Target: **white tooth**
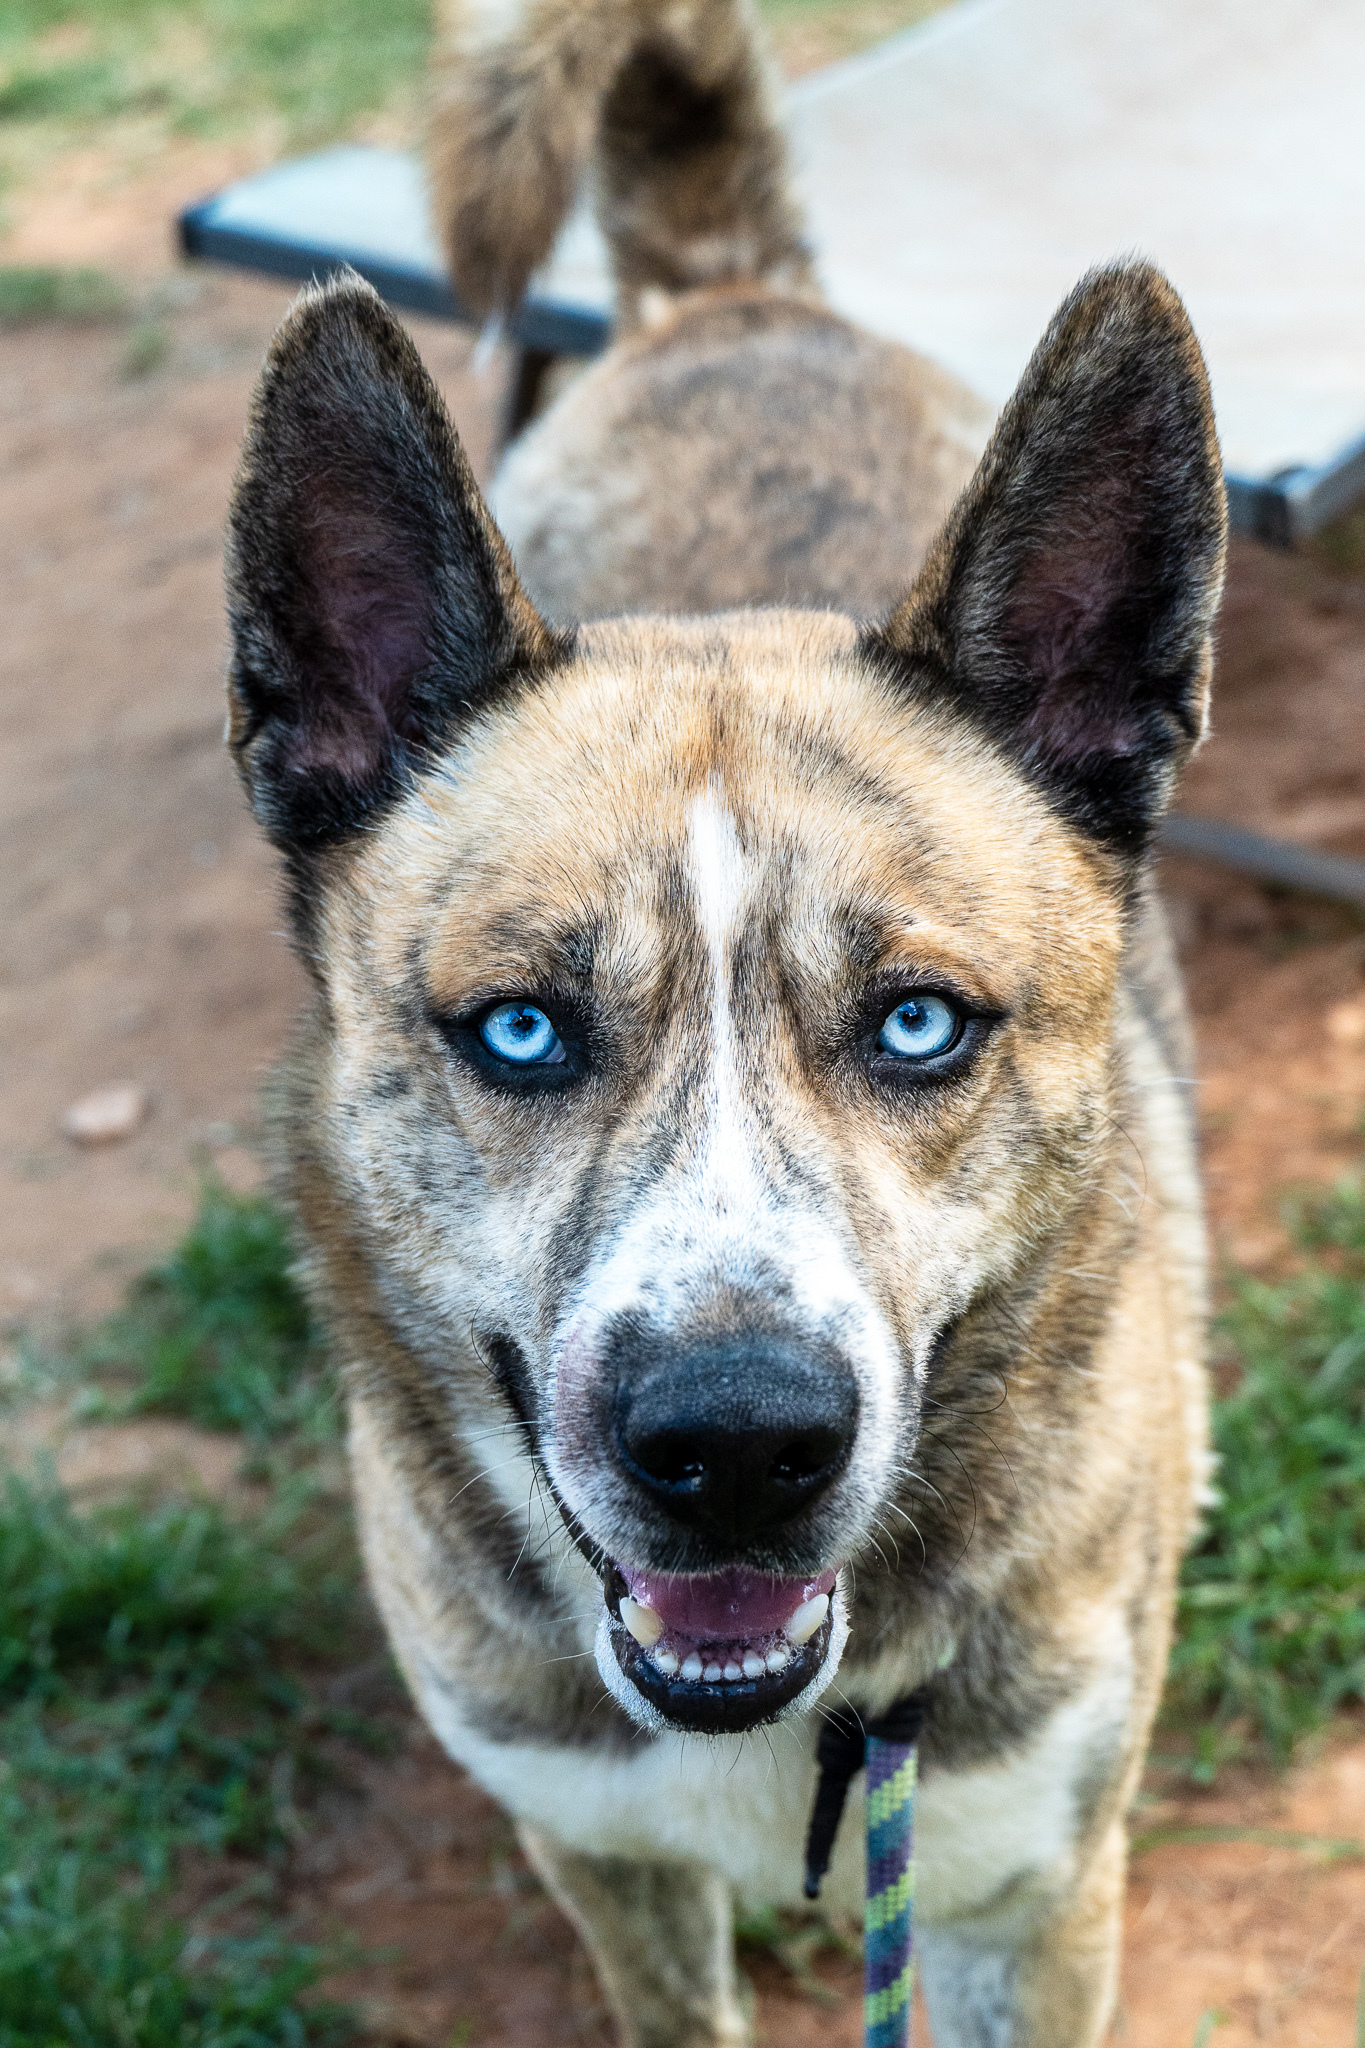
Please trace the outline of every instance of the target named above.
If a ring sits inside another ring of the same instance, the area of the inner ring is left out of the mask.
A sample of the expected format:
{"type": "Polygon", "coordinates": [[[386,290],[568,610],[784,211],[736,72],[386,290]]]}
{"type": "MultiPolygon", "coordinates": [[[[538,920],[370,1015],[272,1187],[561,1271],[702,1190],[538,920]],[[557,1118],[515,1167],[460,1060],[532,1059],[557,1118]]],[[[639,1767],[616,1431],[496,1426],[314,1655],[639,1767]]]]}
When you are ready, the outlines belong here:
{"type": "Polygon", "coordinates": [[[730,1660],[724,1667],[723,1674],[725,1680],[732,1683],[738,1681],[743,1675],[741,1664],[730,1660]]]}
{"type": "Polygon", "coordinates": [[[743,1675],[750,1680],[755,1679],[763,1675],[766,1669],[764,1659],[754,1652],[750,1651],[744,1655],[742,1666],[743,1675]]]}
{"type": "Polygon", "coordinates": [[[785,1669],[791,1660],[791,1652],[783,1645],[777,1645],[769,1652],[766,1658],[766,1667],[769,1672],[777,1673],[785,1669]]]}
{"type": "Polygon", "coordinates": [[[669,1676],[675,1675],[679,1669],[679,1660],[673,1652],[666,1649],[655,1649],[653,1653],[653,1661],[656,1666],[664,1675],[669,1676]]]}
{"type": "Polygon", "coordinates": [[[656,1611],[627,1594],[622,1596],[619,1603],[619,1611],[622,1622],[634,1638],[642,1647],[649,1648],[655,1644],[663,1632],[663,1620],[656,1611]]]}
{"type": "Polygon", "coordinates": [[[681,1675],[684,1680],[691,1681],[701,1680],[703,1673],[702,1658],[694,1651],[688,1655],[681,1667],[681,1675]]]}
{"type": "Polygon", "coordinates": [[[717,1662],[710,1662],[703,1670],[702,1676],[706,1683],[720,1683],[723,1676],[722,1668],[717,1662]]]}
{"type": "Polygon", "coordinates": [[[801,1646],[809,1640],[822,1624],[829,1610],[829,1597],[822,1593],[801,1604],[785,1625],[785,1633],[794,1645],[801,1646]]]}

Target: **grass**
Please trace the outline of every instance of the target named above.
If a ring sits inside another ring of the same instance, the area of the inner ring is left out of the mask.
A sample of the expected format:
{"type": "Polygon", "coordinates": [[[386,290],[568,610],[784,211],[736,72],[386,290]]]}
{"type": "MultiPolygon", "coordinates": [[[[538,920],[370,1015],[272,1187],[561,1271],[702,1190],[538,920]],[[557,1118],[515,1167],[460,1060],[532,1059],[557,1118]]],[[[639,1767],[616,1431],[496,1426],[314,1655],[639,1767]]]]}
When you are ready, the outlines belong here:
{"type": "Polygon", "coordinates": [[[266,1876],[289,1835],[296,1787],[323,1768],[320,1739],[332,1722],[299,1672],[353,1629],[353,1568],[332,1527],[307,1529],[307,1510],[298,1498],[241,1520],[208,1503],[123,1503],[78,1513],[54,1485],[8,1476],[0,1500],[0,1851],[0,2048],[46,2048],[55,2041],[148,2048],[337,2041],[350,2027],[341,2010],[299,2002],[326,1960],[314,1947],[255,1923],[213,1933],[214,1886],[191,1928],[172,1909],[175,1885],[190,1854],[208,1871],[230,1853],[263,1858],[266,1876]]]}
{"type": "Polygon", "coordinates": [[[86,323],[122,318],[127,312],[127,296],[119,282],[98,268],[16,265],[0,267],[0,331],[47,321],[86,323]]]}
{"type": "Polygon", "coordinates": [[[1300,1204],[1292,1221],[1299,1259],[1289,1276],[1272,1282],[1233,1275],[1217,1332],[1225,1355],[1240,1371],[1232,1390],[1214,1406],[1219,1500],[1185,1569],[1168,1695],[1170,1709],[1198,1727],[1198,1775],[1210,1777],[1224,1757],[1257,1745],[1286,1762],[1297,1744],[1345,1705],[1365,1697],[1365,1306],[1365,1185],[1348,1179],[1331,1192],[1300,1204]]]}
{"type": "Polygon", "coordinates": [[[1334,1837],[1281,1829],[1235,1826],[1162,1827],[1138,1831],[1132,1835],[1130,1845],[1134,1854],[1139,1855],[1153,1848],[1171,1845],[1193,1846],[1248,1843],[1257,1846],[1288,1849],[1319,1863],[1352,1862],[1365,1861],[1365,1842],[1356,1837],[1334,1837]]]}
{"type": "Polygon", "coordinates": [[[917,24],[944,6],[947,0],[758,0],[773,51],[787,75],[795,75],[841,59],[917,24]]]}
{"type": "Polygon", "coordinates": [[[135,1282],[124,1307],[78,1348],[75,1362],[96,1381],[89,1410],[107,1418],[149,1413],[179,1415],[207,1429],[238,1429],[256,1444],[287,1438],[316,1445],[335,1438],[339,1426],[336,1402],[305,1303],[292,1278],[286,1229],[278,1209],[263,1195],[238,1196],[213,1180],[204,1184],[194,1225],[167,1259],[135,1282]]]}
{"type": "Polygon", "coordinates": [[[108,1870],[67,1855],[36,1878],[9,1872],[0,1901],[0,2045],[10,2048],[192,2048],[300,2048],[355,2039],[355,2025],[341,2007],[299,2002],[316,1981],[319,1961],[309,1950],[276,1937],[195,1941],[173,1920],[152,1921],[138,1895],[108,1891],[108,1870]]]}
{"type": "Polygon", "coordinates": [[[119,369],[124,378],[133,380],[150,375],[164,364],[170,352],[172,344],[170,332],[162,322],[152,319],[142,319],[133,327],[120,354],[119,369]]]}
{"type": "Polygon", "coordinates": [[[814,1967],[817,1958],[828,1953],[847,1959],[861,1955],[860,1942],[819,1912],[790,1912],[770,1906],[736,1912],[735,1933],[741,1957],[745,1951],[770,1954],[803,1995],[828,2008],[837,2008],[843,2002],[839,1994],[822,1981],[814,1967]]]}
{"type": "Polygon", "coordinates": [[[326,141],[421,77],[430,39],[430,8],[425,0],[240,0],[7,0],[0,42],[0,121],[13,129],[45,126],[60,139],[92,123],[137,122],[167,137],[220,135],[271,124],[282,147],[326,141]]]}
{"type": "Polygon", "coordinates": [[[118,372],[126,381],[148,376],[164,365],[172,349],[172,332],[157,312],[157,295],[142,294],[143,306],[139,311],[138,298],[110,274],[98,268],[45,265],[0,265],[0,332],[42,324],[87,325],[116,322],[127,329],[117,359],[118,372]]]}
{"type": "Polygon", "coordinates": [[[211,1501],[139,1497],[80,1510],[49,1475],[0,1479],[0,2048],[316,2048],[355,2037],[353,2017],[312,1990],[331,1957],[278,1922],[277,1891],[301,1807],[353,1746],[381,1740],[383,1730],[327,1704],[326,1674],[371,1652],[346,1508],[321,1485],[312,1449],[335,1429],[278,1218],[265,1203],[208,1187],[191,1234],[91,1346],[117,1364],[121,1379],[105,1400],[119,1413],[162,1409],[241,1429],[244,1444],[290,1445],[261,1506],[235,1512],[211,1501]],[[246,1858],[253,1878],[233,1890],[246,1858]]]}

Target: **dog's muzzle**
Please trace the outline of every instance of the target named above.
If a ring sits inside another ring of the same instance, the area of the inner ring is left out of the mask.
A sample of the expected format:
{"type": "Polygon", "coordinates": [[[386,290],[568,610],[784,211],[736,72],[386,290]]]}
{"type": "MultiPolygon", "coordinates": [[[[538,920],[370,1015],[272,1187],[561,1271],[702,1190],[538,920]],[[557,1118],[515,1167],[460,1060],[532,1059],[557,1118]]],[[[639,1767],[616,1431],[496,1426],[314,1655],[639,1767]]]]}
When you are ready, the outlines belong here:
{"type": "Polygon", "coordinates": [[[711,1733],[744,1732],[815,1696],[837,1667],[847,1630],[836,1562],[829,1565],[828,1502],[852,1456],[859,1420],[858,1384],[845,1359],[798,1333],[733,1325],[713,1335],[694,1330],[681,1339],[627,1322],[607,1336],[594,1420],[621,1499],[619,1543],[604,1572],[605,1603],[596,1646],[599,1669],[616,1698],[639,1723],[711,1733]]]}

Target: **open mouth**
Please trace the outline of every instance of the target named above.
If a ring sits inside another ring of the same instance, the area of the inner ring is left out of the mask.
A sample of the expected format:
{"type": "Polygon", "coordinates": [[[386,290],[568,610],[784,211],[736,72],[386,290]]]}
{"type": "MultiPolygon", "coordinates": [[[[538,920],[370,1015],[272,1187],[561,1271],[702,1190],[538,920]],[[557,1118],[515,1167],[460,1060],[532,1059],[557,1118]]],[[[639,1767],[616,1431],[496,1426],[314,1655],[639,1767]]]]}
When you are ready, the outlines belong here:
{"type": "Polygon", "coordinates": [[[605,1575],[606,1631],[616,1665],[654,1713],[647,1718],[701,1733],[742,1732],[774,1719],[822,1674],[838,1632],[840,1651],[845,1628],[840,1615],[834,1568],[808,1578],[774,1578],[738,1569],[699,1577],[663,1574],[612,1564],[605,1575]]]}

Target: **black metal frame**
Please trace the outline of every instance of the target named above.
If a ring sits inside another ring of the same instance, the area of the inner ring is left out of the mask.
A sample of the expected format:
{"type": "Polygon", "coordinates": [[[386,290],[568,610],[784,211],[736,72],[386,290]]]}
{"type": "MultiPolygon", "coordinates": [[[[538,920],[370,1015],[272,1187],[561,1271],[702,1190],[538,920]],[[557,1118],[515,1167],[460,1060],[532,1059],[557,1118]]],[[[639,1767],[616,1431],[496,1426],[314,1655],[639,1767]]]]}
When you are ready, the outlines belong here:
{"type": "MultiPolygon", "coordinates": [[[[393,305],[478,327],[480,318],[464,305],[446,281],[424,270],[377,263],[366,255],[341,248],[282,242],[240,229],[221,226],[213,218],[215,201],[210,198],[183,211],[177,222],[179,249],[186,258],[212,261],[304,282],[322,280],[343,268],[352,267],[393,305]]],[[[602,351],[610,339],[611,323],[605,315],[539,300],[531,296],[508,323],[508,340],[525,351],[550,359],[563,355],[590,357],[602,351]]]]}

